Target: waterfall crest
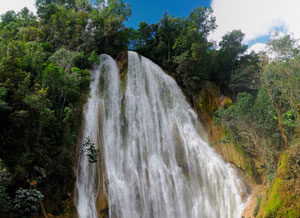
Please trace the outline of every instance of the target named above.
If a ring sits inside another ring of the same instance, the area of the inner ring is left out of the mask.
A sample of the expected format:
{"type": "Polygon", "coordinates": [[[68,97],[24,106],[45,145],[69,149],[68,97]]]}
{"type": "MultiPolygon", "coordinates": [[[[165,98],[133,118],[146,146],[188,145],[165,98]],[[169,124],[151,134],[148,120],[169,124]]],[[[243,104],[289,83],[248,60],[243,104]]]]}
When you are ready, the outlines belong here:
{"type": "MultiPolygon", "coordinates": [[[[218,155],[214,151],[200,135],[205,135],[195,113],[186,101],[184,96],[175,81],[169,76],[163,72],[161,68],[146,58],[140,56],[134,52],[128,52],[128,68],[126,80],[126,87],[122,93],[121,87],[125,82],[120,80],[116,63],[112,58],[106,55],[101,55],[101,64],[94,74],[94,80],[91,84],[91,96],[87,103],[85,111],[85,120],[84,137],[89,137],[97,144],[101,141],[105,172],[107,182],[106,193],[109,205],[109,217],[131,218],[152,217],[162,218],[167,217],[187,218],[196,217],[208,218],[231,217],[240,218],[244,205],[239,193],[243,185],[235,175],[234,170],[218,155]],[[102,127],[99,132],[99,123],[102,127]],[[99,111],[102,111],[99,119],[99,111]]],[[[97,217],[95,202],[98,188],[96,183],[97,167],[89,163],[85,154],[80,154],[79,161],[77,183],[77,206],[79,217],[97,217]]]]}

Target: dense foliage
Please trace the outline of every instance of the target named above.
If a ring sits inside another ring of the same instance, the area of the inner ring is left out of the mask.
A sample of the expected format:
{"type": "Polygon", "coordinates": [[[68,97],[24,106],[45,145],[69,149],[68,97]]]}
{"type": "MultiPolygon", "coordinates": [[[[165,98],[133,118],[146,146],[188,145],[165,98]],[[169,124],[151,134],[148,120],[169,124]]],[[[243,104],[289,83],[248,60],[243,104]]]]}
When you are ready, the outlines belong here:
{"type": "Polygon", "coordinates": [[[254,84],[255,80],[252,74],[259,69],[259,57],[254,53],[246,54],[247,46],[242,43],[244,35],[240,30],[235,30],[227,33],[219,44],[219,48],[212,42],[207,40],[208,34],[216,28],[215,19],[212,15],[212,9],[203,7],[197,7],[192,11],[188,17],[178,18],[165,13],[159,23],[150,25],[145,22],[141,22],[138,29],[133,33],[132,48],[141,54],[153,60],[170,73],[176,80],[179,85],[183,88],[190,99],[192,99],[199,94],[199,92],[207,80],[212,81],[219,85],[224,93],[228,94],[234,97],[240,90],[250,90],[254,84]]]}
{"type": "Polygon", "coordinates": [[[284,149],[288,149],[299,135],[297,135],[300,123],[299,119],[300,105],[299,93],[300,71],[300,59],[298,45],[295,40],[288,35],[284,36],[275,35],[270,41],[268,45],[269,55],[269,61],[266,54],[261,54],[261,70],[256,72],[256,76],[258,84],[258,93],[255,95],[244,92],[239,93],[236,101],[233,105],[226,109],[220,109],[217,113],[218,117],[229,126],[236,141],[243,145],[248,154],[253,157],[260,157],[264,159],[266,169],[266,173],[271,181],[276,171],[279,155],[284,149]]]}
{"type": "Polygon", "coordinates": [[[27,217],[31,217],[39,212],[40,205],[41,201],[44,197],[40,192],[34,189],[23,189],[21,188],[16,191],[15,199],[13,200],[13,204],[12,209],[14,213],[14,216],[19,217],[23,217],[23,218],[27,217]]]}
{"type": "Polygon", "coordinates": [[[38,212],[42,193],[50,203],[46,204],[46,211],[57,215],[63,213],[62,201],[68,199],[73,187],[74,177],[72,168],[75,162],[75,148],[78,132],[80,130],[82,110],[89,91],[90,74],[88,70],[95,64],[99,63],[98,53],[108,53],[114,56],[120,51],[127,49],[128,40],[127,31],[123,23],[131,13],[129,6],[120,0],[110,1],[109,7],[103,7],[102,1],[98,1],[97,5],[92,7],[86,0],[40,0],[36,1],[37,9],[37,17],[25,8],[20,12],[9,11],[1,15],[0,30],[0,156],[1,163],[0,168],[0,216],[11,213],[26,217],[38,212]]]}

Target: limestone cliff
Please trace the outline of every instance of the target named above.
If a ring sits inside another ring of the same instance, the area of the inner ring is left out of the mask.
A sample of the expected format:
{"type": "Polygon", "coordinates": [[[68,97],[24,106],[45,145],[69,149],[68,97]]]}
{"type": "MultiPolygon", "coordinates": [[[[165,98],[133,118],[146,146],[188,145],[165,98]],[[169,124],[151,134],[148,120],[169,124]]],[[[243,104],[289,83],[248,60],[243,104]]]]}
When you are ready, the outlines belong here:
{"type": "Polygon", "coordinates": [[[276,174],[271,184],[267,184],[265,168],[263,164],[262,157],[250,157],[242,148],[238,143],[231,139],[230,129],[224,123],[215,124],[214,120],[216,111],[221,107],[226,108],[233,104],[230,98],[221,94],[219,88],[213,83],[207,82],[196,101],[194,101],[194,108],[197,112],[208,134],[209,142],[220,155],[234,166],[250,181],[252,188],[252,195],[249,201],[248,205],[243,214],[244,218],[258,217],[263,218],[279,217],[296,218],[300,217],[300,144],[297,140],[292,143],[290,147],[285,149],[280,156],[276,174]]]}
{"type": "Polygon", "coordinates": [[[246,178],[254,183],[261,183],[262,179],[264,175],[262,167],[262,162],[258,159],[254,159],[249,157],[239,144],[235,142],[232,138],[229,128],[223,123],[215,124],[214,120],[215,116],[215,112],[221,107],[224,108],[228,107],[232,104],[232,100],[228,97],[221,94],[219,87],[214,84],[208,81],[200,93],[198,102],[194,103],[194,108],[197,112],[204,126],[207,131],[210,143],[214,148],[226,161],[230,163],[241,172],[246,178]]]}

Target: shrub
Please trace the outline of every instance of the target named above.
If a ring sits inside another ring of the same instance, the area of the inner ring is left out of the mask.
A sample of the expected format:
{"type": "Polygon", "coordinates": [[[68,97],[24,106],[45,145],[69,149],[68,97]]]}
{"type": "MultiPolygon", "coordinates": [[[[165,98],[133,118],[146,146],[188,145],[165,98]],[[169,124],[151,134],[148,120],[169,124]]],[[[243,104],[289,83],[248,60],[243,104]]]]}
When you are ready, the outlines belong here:
{"type": "Polygon", "coordinates": [[[20,217],[31,217],[39,212],[40,206],[40,201],[44,198],[43,194],[39,191],[35,189],[23,189],[21,188],[16,191],[16,193],[15,197],[12,203],[12,212],[13,210],[15,216],[20,217]]]}
{"type": "Polygon", "coordinates": [[[99,150],[95,148],[95,144],[93,143],[89,137],[87,137],[84,142],[83,147],[83,152],[86,152],[88,157],[89,162],[92,163],[96,163],[98,162],[99,150]]]}
{"type": "Polygon", "coordinates": [[[6,192],[6,188],[4,186],[0,185],[0,215],[1,217],[5,215],[9,210],[10,206],[10,199],[7,193],[6,192]]]}
{"type": "Polygon", "coordinates": [[[92,65],[95,64],[99,65],[100,63],[100,59],[98,55],[95,50],[91,53],[91,54],[89,58],[88,59],[91,65],[92,63],[92,65]]]}

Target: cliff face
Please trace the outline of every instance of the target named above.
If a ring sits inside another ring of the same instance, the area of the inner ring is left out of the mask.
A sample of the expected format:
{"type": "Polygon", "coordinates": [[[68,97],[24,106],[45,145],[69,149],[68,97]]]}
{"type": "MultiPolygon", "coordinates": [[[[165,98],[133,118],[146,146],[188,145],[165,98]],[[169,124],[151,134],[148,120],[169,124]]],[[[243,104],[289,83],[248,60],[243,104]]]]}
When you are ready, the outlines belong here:
{"type": "Polygon", "coordinates": [[[194,103],[194,108],[202,122],[208,134],[210,144],[226,161],[230,163],[241,172],[246,178],[254,183],[261,183],[264,176],[262,165],[262,162],[258,158],[256,159],[250,158],[242,148],[242,146],[236,143],[232,138],[229,128],[225,125],[223,123],[215,124],[214,120],[215,116],[215,111],[217,111],[219,107],[226,108],[232,104],[232,100],[228,97],[221,94],[219,88],[214,83],[207,82],[205,86],[200,93],[200,98],[199,102],[194,103]]]}
{"type": "Polygon", "coordinates": [[[248,205],[243,214],[243,218],[258,217],[264,218],[269,217],[285,217],[298,218],[300,213],[300,141],[293,142],[290,147],[285,149],[280,156],[275,177],[271,184],[267,185],[265,168],[263,164],[262,157],[251,157],[244,151],[242,146],[231,139],[230,129],[222,123],[215,124],[214,120],[215,116],[215,112],[219,107],[226,108],[233,104],[230,98],[222,95],[219,89],[215,84],[208,82],[200,93],[198,102],[194,102],[194,108],[206,129],[208,134],[210,144],[226,161],[230,163],[242,173],[252,185],[252,195],[249,201],[248,205]]]}
{"type": "Polygon", "coordinates": [[[227,108],[232,104],[232,100],[228,97],[221,94],[219,87],[208,81],[201,91],[197,103],[194,99],[194,109],[198,114],[199,117],[207,132],[210,144],[226,161],[230,163],[241,173],[241,177],[246,179],[251,182],[251,187],[247,192],[252,194],[247,207],[243,213],[243,217],[248,218],[253,217],[253,211],[255,210],[256,202],[256,195],[263,192],[264,189],[256,184],[261,183],[264,176],[262,162],[258,159],[253,159],[242,149],[242,145],[235,142],[232,138],[230,130],[225,124],[221,123],[216,124],[215,119],[215,112],[220,108],[227,108]]]}

